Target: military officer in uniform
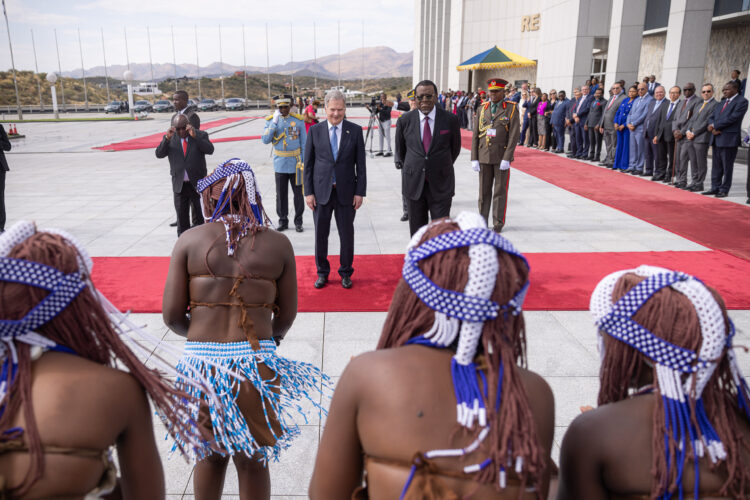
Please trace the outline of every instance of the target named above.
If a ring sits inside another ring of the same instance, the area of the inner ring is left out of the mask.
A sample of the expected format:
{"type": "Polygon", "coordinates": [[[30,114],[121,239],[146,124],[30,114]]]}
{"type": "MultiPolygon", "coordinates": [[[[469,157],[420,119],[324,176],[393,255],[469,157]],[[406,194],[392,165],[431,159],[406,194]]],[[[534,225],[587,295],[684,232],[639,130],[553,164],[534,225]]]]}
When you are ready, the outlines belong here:
{"type": "Polygon", "coordinates": [[[473,133],[471,156],[472,168],[479,173],[479,193],[478,208],[483,217],[489,221],[490,207],[492,203],[492,221],[494,231],[500,232],[505,224],[510,167],[510,162],[514,161],[514,151],[520,137],[520,122],[516,102],[504,100],[505,88],[508,82],[502,79],[495,78],[488,81],[489,99],[479,107],[473,133]]]}
{"type": "Polygon", "coordinates": [[[302,157],[306,142],[306,129],[304,119],[301,115],[291,112],[292,96],[284,94],[273,98],[278,109],[273,114],[267,117],[261,141],[265,144],[272,143],[276,190],[276,211],[279,218],[279,224],[276,230],[283,231],[288,229],[288,184],[290,184],[293,192],[294,210],[294,224],[297,232],[303,232],[303,214],[305,205],[303,194],[303,164],[302,157]]]}

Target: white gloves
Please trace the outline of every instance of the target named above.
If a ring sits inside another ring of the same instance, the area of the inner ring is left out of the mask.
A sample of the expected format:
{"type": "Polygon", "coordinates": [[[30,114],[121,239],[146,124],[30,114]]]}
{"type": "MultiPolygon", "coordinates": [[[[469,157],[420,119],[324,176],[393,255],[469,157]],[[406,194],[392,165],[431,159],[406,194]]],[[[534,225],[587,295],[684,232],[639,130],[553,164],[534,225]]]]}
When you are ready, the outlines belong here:
{"type": "Polygon", "coordinates": [[[471,166],[473,170],[473,171],[478,172],[480,171],[480,165],[479,161],[475,160],[472,160],[471,162],[471,166]]]}
{"type": "Polygon", "coordinates": [[[502,160],[499,168],[501,169],[499,170],[507,170],[511,168],[510,162],[503,160],[502,160]]]}
{"type": "Polygon", "coordinates": [[[277,124],[281,115],[280,111],[278,109],[274,111],[273,118],[273,123],[276,124],[277,124]]]}

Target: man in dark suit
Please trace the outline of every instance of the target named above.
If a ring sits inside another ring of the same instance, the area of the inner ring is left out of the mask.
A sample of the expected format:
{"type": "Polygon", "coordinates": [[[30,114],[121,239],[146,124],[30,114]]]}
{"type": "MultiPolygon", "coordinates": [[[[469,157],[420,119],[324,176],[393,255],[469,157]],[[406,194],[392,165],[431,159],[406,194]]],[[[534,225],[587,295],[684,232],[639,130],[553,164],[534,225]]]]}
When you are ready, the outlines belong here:
{"type": "Polygon", "coordinates": [[[565,122],[567,113],[571,104],[570,100],[566,98],[566,94],[564,90],[558,92],[558,101],[551,116],[551,123],[553,127],[556,140],[556,146],[555,153],[564,153],[565,131],[565,122]]]}
{"type": "Polygon", "coordinates": [[[653,97],[655,93],[657,87],[661,86],[661,84],[660,83],[656,81],[655,75],[649,75],[648,80],[644,79],[644,82],[647,83],[648,93],[653,97]]]}
{"type": "Polygon", "coordinates": [[[662,113],[662,109],[667,103],[665,96],[665,90],[663,86],[657,86],[653,94],[654,99],[649,104],[644,122],[644,150],[645,154],[644,171],[644,175],[651,175],[656,176],[655,172],[665,170],[657,168],[659,156],[659,148],[658,143],[654,141],[658,134],[657,128],[659,124],[659,117],[662,113]]]}
{"type": "Polygon", "coordinates": [[[672,86],[669,91],[669,102],[662,106],[658,123],[656,127],[656,135],[652,142],[658,145],[658,155],[657,162],[652,180],[657,181],[671,182],[672,177],[674,173],[674,164],[675,142],[672,127],[672,123],[675,117],[677,107],[680,103],[681,88],[678,86],[672,86]]]}
{"type": "Polygon", "coordinates": [[[723,86],[723,100],[715,107],[711,122],[707,128],[713,135],[712,168],[711,189],[701,194],[714,194],[717,198],[726,197],[731,187],[734,162],[741,139],[741,126],[743,118],[748,108],[748,102],[743,96],[739,95],[739,86],[736,81],[731,81],[723,86]]]}
{"type": "Polygon", "coordinates": [[[700,192],[704,190],[704,183],[707,172],[707,153],[713,136],[708,130],[708,125],[712,118],[715,108],[718,103],[714,98],[713,94],[714,90],[712,84],[704,84],[701,90],[702,102],[696,108],[687,126],[686,139],[691,144],[695,154],[695,160],[691,168],[691,183],[687,190],[694,192],[700,192]]]}
{"type": "Polygon", "coordinates": [[[579,101],[581,98],[581,93],[580,88],[576,87],[573,91],[574,98],[571,101],[566,114],[566,124],[570,137],[568,153],[566,156],[570,158],[576,157],[578,149],[578,143],[575,128],[575,124],[574,113],[579,101]]]}
{"type": "Polygon", "coordinates": [[[335,216],[340,242],[340,266],[338,271],[343,288],[352,288],[354,245],[354,220],[356,212],[361,206],[366,193],[366,173],[365,146],[361,127],[345,119],[346,103],[344,94],[337,90],[326,93],[325,102],[326,120],[313,125],[309,130],[304,155],[304,189],[306,205],[313,211],[315,230],[315,254],[317,277],[314,286],[319,289],[326,285],[330,271],[330,264],[328,260],[328,240],[331,218],[335,216]]]}
{"type": "Polygon", "coordinates": [[[574,129],[576,138],[576,143],[577,149],[574,153],[574,158],[583,159],[588,159],[589,140],[587,132],[584,128],[589,112],[592,98],[589,94],[590,87],[584,84],[581,88],[581,96],[577,101],[573,110],[574,129]]]}
{"type": "Polygon", "coordinates": [[[9,167],[3,151],[11,151],[11,144],[8,136],[2,125],[0,123],[0,233],[4,232],[6,220],[6,212],[5,208],[4,195],[6,171],[9,171],[9,167]]]}
{"type": "Polygon", "coordinates": [[[598,129],[598,124],[601,120],[603,116],[603,112],[607,101],[603,97],[603,90],[599,85],[594,94],[594,97],[589,107],[589,112],[584,129],[588,135],[589,147],[587,160],[592,161],[599,161],[601,156],[602,135],[598,129]]]}
{"type": "Polygon", "coordinates": [[[449,215],[455,188],[454,163],[460,152],[461,140],[459,125],[456,116],[436,107],[437,88],[433,82],[426,80],[417,84],[415,91],[417,109],[406,113],[397,123],[395,142],[396,160],[403,165],[402,180],[402,192],[408,199],[408,210],[410,231],[412,235],[421,227],[428,223],[428,213],[432,220],[449,215]]]}
{"type": "Polygon", "coordinates": [[[201,123],[200,119],[196,111],[197,108],[193,105],[189,104],[189,96],[187,92],[183,90],[178,90],[173,95],[173,102],[175,113],[172,118],[181,114],[186,116],[190,124],[194,129],[199,130],[201,123]]]}
{"type": "Polygon", "coordinates": [[[529,137],[528,144],[531,148],[537,145],[538,138],[537,121],[537,106],[540,101],[541,92],[537,95],[538,90],[535,86],[532,90],[527,101],[523,104],[524,114],[527,118],[527,127],[524,127],[519,138],[523,146],[527,128],[529,137]]]}
{"type": "Polygon", "coordinates": [[[157,158],[168,157],[170,165],[175,207],[177,214],[177,232],[178,236],[190,228],[190,210],[192,206],[193,226],[203,224],[203,216],[200,203],[200,197],[196,189],[198,181],[207,175],[205,155],[214,153],[214,146],[210,141],[206,132],[195,129],[188,121],[186,115],[176,115],[172,121],[172,125],[164,136],[155,153],[157,158]]]}

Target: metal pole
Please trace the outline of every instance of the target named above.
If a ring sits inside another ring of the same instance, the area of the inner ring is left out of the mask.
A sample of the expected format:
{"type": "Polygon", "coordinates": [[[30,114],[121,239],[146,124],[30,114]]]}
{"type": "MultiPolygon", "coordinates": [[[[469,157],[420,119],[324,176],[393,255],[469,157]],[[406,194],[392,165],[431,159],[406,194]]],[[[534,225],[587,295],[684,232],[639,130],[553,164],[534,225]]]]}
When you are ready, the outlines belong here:
{"type": "Polygon", "coordinates": [[[269,46],[268,27],[268,23],[265,24],[266,38],[266,44],[267,66],[267,74],[268,96],[269,105],[271,101],[271,95],[270,72],[270,65],[269,46]]]}
{"type": "Polygon", "coordinates": [[[220,65],[219,69],[220,73],[221,92],[222,100],[222,104],[224,107],[225,103],[224,81],[223,68],[222,46],[221,39],[221,27],[219,24],[218,28],[219,42],[219,47],[220,65]]]}
{"type": "Polygon", "coordinates": [[[108,72],[107,68],[106,57],[105,46],[103,32],[103,27],[100,27],[102,43],[103,55],[104,67],[105,77],[105,81],[107,96],[107,102],[110,103],[110,96],[108,72]]]}
{"type": "Polygon", "coordinates": [[[245,34],[245,28],[243,23],[242,28],[243,54],[243,66],[244,80],[245,100],[247,105],[248,96],[247,77],[246,57],[245,34]]]}
{"type": "Polygon", "coordinates": [[[16,76],[12,46],[6,9],[5,6],[5,0],[2,0],[3,12],[5,18],[6,28],[8,34],[9,46],[11,58],[13,76],[13,80],[15,89],[17,108],[18,119],[23,121],[23,116],[20,101],[16,76]]]}
{"type": "Polygon", "coordinates": [[[130,69],[129,53],[128,49],[127,34],[126,27],[123,28],[125,41],[126,57],[128,71],[130,69]]]}
{"type": "Polygon", "coordinates": [[[194,25],[195,42],[196,50],[196,65],[198,84],[198,94],[199,100],[202,96],[201,87],[201,81],[199,61],[198,54],[198,44],[197,29],[197,25],[194,25]]]}
{"type": "Polygon", "coordinates": [[[85,69],[82,50],[82,46],[80,32],[80,30],[77,26],[79,45],[79,47],[81,62],[82,69],[83,85],[84,90],[85,108],[87,112],[89,109],[87,93],[87,88],[85,74],[85,69]]]}
{"type": "Polygon", "coordinates": [[[56,28],[54,28],[54,32],[56,45],[57,58],[58,62],[58,70],[61,86],[61,91],[62,105],[63,111],[66,111],[65,97],[64,90],[64,86],[60,60],[59,50],[59,46],[57,36],[56,28]]]}
{"type": "Polygon", "coordinates": [[[294,79],[293,52],[293,27],[290,21],[290,43],[291,65],[290,64],[291,71],[291,82],[292,98],[294,101],[295,93],[294,79]]]}
{"type": "Polygon", "coordinates": [[[365,65],[365,29],[365,24],[363,19],[362,21],[362,65],[361,86],[363,93],[364,91],[364,85],[365,65]]]}
{"type": "Polygon", "coordinates": [[[341,49],[340,44],[341,46],[340,29],[340,21],[338,21],[338,85],[340,88],[341,84],[341,49]]]}
{"type": "Polygon", "coordinates": [[[314,41],[314,63],[315,67],[314,74],[314,90],[315,96],[313,97],[317,98],[317,61],[316,38],[316,24],[314,21],[313,25],[314,41]]]}
{"type": "Polygon", "coordinates": [[[43,111],[43,104],[41,86],[39,75],[37,59],[33,29],[30,29],[31,33],[32,45],[34,55],[35,63],[35,70],[38,88],[39,96],[40,107],[40,111],[43,111]]]}
{"type": "Polygon", "coordinates": [[[154,83],[153,63],[152,62],[152,54],[150,38],[150,31],[148,26],[146,26],[147,34],[148,49],[149,53],[150,75],[150,83],[154,83]]]}
{"type": "Polygon", "coordinates": [[[175,90],[176,92],[178,90],[177,77],[176,56],[175,53],[174,34],[173,27],[172,25],[170,26],[171,34],[172,47],[173,57],[173,74],[174,78],[175,90]]]}

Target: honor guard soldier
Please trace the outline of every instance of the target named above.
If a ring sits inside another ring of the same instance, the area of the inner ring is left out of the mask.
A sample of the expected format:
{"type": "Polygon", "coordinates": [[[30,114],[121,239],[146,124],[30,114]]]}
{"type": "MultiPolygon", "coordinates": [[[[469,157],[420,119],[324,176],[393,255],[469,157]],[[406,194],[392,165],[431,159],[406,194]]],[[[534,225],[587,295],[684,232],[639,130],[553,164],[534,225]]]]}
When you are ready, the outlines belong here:
{"type": "Polygon", "coordinates": [[[263,144],[272,143],[276,190],[276,211],[279,218],[279,224],[276,230],[283,231],[288,229],[288,184],[290,184],[293,192],[294,210],[294,222],[297,233],[304,231],[302,226],[304,209],[303,184],[303,164],[302,157],[306,142],[306,129],[304,119],[301,115],[291,112],[292,96],[286,94],[274,97],[277,109],[273,114],[267,117],[262,137],[263,144]]]}
{"type": "Polygon", "coordinates": [[[514,159],[514,151],[520,135],[520,123],[518,110],[515,102],[504,100],[505,88],[508,82],[502,79],[496,78],[487,81],[489,98],[479,107],[473,133],[471,156],[472,168],[479,173],[479,193],[478,208],[483,217],[489,221],[490,206],[492,203],[492,221],[494,231],[501,232],[505,222],[510,168],[510,164],[514,159]]]}

